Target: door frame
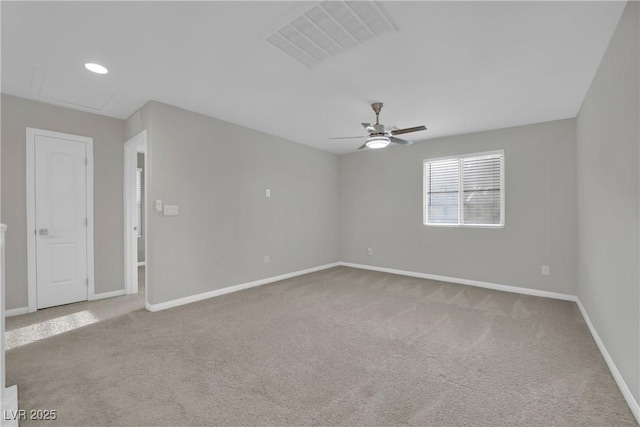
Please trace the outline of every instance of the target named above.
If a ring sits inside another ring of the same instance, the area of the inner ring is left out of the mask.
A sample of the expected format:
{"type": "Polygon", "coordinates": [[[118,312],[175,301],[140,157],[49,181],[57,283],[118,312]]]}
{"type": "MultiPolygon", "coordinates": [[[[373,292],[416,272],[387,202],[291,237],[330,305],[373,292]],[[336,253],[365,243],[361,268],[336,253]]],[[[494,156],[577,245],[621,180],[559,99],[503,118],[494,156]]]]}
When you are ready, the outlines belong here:
{"type": "Polygon", "coordinates": [[[27,127],[26,132],[26,199],[27,213],[27,244],[28,254],[27,261],[28,273],[27,277],[28,287],[28,313],[37,311],[37,257],[36,227],[35,160],[35,136],[43,136],[69,140],[85,144],[86,159],[86,204],[87,226],[87,267],[88,285],[87,300],[95,300],[94,261],[94,215],[93,208],[94,186],[93,149],[93,138],[27,127]]]}
{"type": "MultiPolygon", "coordinates": [[[[138,272],[137,251],[138,239],[133,230],[136,223],[135,199],[136,195],[135,189],[136,183],[137,161],[138,148],[141,146],[145,148],[144,157],[144,198],[142,202],[145,207],[144,211],[143,230],[142,230],[145,249],[145,268],[147,273],[149,268],[148,258],[147,229],[148,207],[146,202],[148,198],[147,191],[148,161],[147,130],[143,130],[124,143],[124,263],[125,269],[124,273],[125,289],[125,294],[133,294],[138,293],[138,272]]],[[[147,289],[147,281],[148,274],[145,274],[145,289],[147,289]]],[[[145,291],[145,301],[147,297],[145,291]]]]}

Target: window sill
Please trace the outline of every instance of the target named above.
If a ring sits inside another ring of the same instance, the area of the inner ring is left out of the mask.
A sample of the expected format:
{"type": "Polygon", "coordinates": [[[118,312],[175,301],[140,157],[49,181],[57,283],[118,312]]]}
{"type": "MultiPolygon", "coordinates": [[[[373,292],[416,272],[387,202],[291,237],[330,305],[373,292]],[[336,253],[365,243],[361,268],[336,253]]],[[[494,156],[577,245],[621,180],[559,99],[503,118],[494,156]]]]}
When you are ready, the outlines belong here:
{"type": "Polygon", "coordinates": [[[498,229],[503,228],[506,226],[503,224],[490,225],[470,224],[439,224],[425,223],[422,225],[429,227],[455,228],[483,228],[498,229]]]}

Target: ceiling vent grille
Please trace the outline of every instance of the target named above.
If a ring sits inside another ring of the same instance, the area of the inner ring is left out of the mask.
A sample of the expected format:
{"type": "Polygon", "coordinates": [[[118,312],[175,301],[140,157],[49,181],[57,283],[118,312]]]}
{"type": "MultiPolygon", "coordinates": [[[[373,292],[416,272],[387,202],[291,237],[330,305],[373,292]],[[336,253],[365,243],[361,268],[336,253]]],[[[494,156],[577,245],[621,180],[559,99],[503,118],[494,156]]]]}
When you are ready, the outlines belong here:
{"type": "Polygon", "coordinates": [[[291,57],[309,67],[313,66],[326,60],[363,44],[368,43],[389,33],[398,31],[398,27],[379,3],[371,1],[324,1],[293,20],[278,30],[266,37],[266,41],[291,57]]]}

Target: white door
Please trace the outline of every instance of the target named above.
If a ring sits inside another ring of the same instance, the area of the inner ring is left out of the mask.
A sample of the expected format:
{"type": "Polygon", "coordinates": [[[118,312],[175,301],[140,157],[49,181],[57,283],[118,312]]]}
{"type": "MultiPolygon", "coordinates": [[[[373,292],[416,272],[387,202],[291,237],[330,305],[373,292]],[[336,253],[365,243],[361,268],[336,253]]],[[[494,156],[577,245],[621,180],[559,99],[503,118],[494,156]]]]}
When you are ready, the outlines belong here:
{"type": "Polygon", "coordinates": [[[35,172],[35,216],[37,309],[88,300],[87,247],[87,188],[86,143],[68,139],[35,134],[34,138],[35,172]]]}

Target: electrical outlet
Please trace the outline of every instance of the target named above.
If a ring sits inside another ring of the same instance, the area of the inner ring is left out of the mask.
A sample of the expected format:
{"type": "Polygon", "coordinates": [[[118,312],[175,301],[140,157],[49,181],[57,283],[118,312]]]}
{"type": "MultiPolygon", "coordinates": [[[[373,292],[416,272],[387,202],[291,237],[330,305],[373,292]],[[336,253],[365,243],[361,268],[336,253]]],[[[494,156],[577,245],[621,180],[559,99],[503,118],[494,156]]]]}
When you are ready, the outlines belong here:
{"type": "Polygon", "coordinates": [[[270,256],[264,256],[264,262],[265,264],[269,264],[270,262],[270,256]]]}
{"type": "Polygon", "coordinates": [[[368,254],[369,255],[373,255],[373,251],[371,247],[369,247],[367,248],[368,254]]]}
{"type": "Polygon", "coordinates": [[[271,193],[270,189],[266,189],[265,195],[267,198],[271,197],[271,193]]]}
{"type": "Polygon", "coordinates": [[[550,270],[548,265],[542,265],[541,267],[541,271],[542,275],[548,275],[550,274],[550,270]]]}

